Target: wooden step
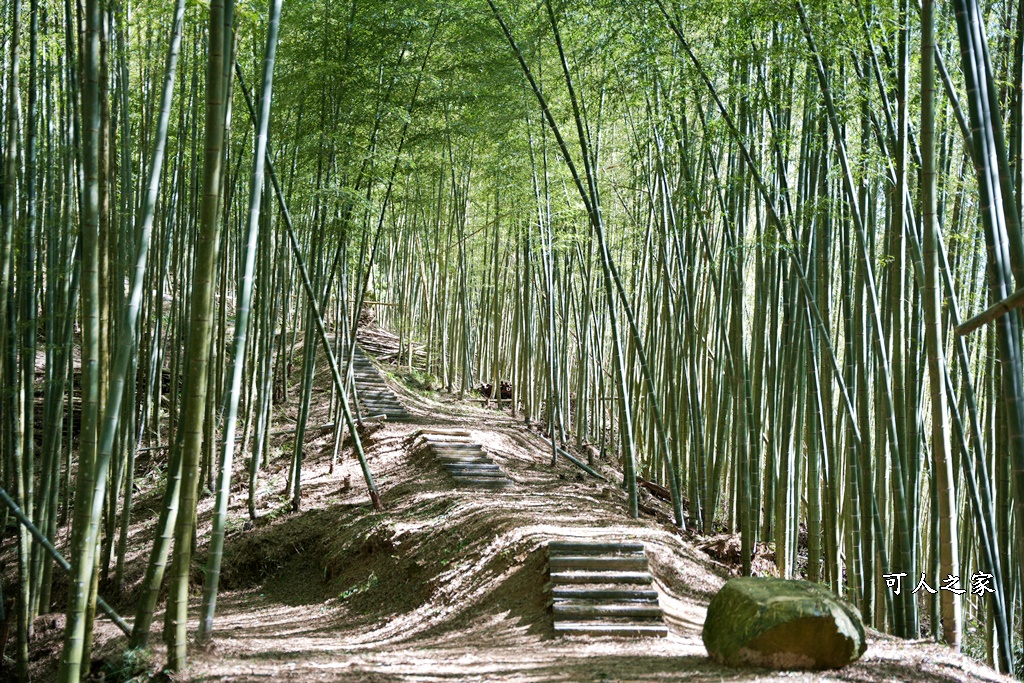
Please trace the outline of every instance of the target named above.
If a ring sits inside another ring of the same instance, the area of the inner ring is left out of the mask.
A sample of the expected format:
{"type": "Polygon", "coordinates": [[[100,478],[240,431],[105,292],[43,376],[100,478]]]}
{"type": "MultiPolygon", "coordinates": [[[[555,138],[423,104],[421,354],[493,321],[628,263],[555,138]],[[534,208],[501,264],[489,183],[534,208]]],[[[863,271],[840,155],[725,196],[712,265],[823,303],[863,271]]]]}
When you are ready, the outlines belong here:
{"type": "Polygon", "coordinates": [[[658,598],[658,591],[639,589],[634,590],[620,589],[584,589],[565,587],[553,587],[551,592],[553,600],[606,600],[617,601],[656,602],[658,598]]]}
{"type": "Polygon", "coordinates": [[[564,621],[553,624],[556,635],[579,635],[602,636],[635,637],[647,636],[664,637],[668,636],[668,628],[663,624],[609,623],[579,622],[572,622],[564,621]]]}
{"type": "Polygon", "coordinates": [[[424,438],[443,437],[470,437],[470,432],[466,430],[442,428],[425,428],[416,431],[413,436],[416,437],[423,436],[424,438]]]}
{"type": "Polygon", "coordinates": [[[447,473],[453,478],[461,482],[476,482],[480,481],[493,483],[495,481],[508,481],[503,472],[454,472],[448,471],[447,473]]]}
{"type": "Polygon", "coordinates": [[[501,468],[486,456],[478,456],[472,459],[462,458],[454,458],[446,456],[441,456],[436,459],[447,468],[463,469],[472,470],[489,470],[497,471],[501,468]]]}
{"type": "Polygon", "coordinates": [[[493,463],[493,461],[487,453],[483,450],[461,449],[458,450],[436,449],[430,446],[429,451],[440,461],[465,462],[478,462],[493,463]]]}
{"type": "Polygon", "coordinates": [[[461,452],[472,451],[481,452],[485,449],[479,444],[468,442],[444,442],[432,441],[427,443],[430,448],[436,451],[442,451],[461,452]]]}
{"type": "Polygon", "coordinates": [[[639,543],[601,542],[567,541],[552,541],[547,544],[549,555],[559,554],[576,555],[601,555],[615,553],[621,554],[628,553],[644,553],[644,545],[639,543]]]}
{"type": "Polygon", "coordinates": [[[448,471],[471,472],[500,472],[501,470],[498,465],[488,462],[469,463],[463,462],[447,462],[442,464],[448,471]]]}
{"type": "Polygon", "coordinates": [[[504,473],[499,470],[495,471],[486,470],[482,471],[472,470],[470,471],[460,470],[445,469],[454,477],[461,480],[470,479],[506,479],[504,473]]]}
{"type": "Polygon", "coordinates": [[[662,609],[656,604],[645,605],[641,604],[618,604],[614,603],[594,604],[575,604],[557,603],[553,605],[553,610],[556,620],[563,619],[590,620],[616,617],[627,618],[649,618],[662,619],[664,615],[662,609]]]}
{"type": "Polygon", "coordinates": [[[550,577],[552,584],[641,584],[648,585],[652,583],[653,579],[650,573],[645,571],[599,572],[585,572],[566,571],[562,572],[551,572],[550,577]]]}
{"type": "Polygon", "coordinates": [[[361,403],[364,413],[371,412],[394,413],[405,413],[405,406],[379,403],[361,403]]]}
{"type": "Polygon", "coordinates": [[[471,465],[478,464],[492,464],[491,460],[485,456],[474,458],[456,458],[444,456],[440,456],[435,459],[443,465],[454,464],[454,465],[463,464],[467,464],[471,465]]]}
{"type": "Polygon", "coordinates": [[[651,585],[654,579],[649,572],[644,544],[602,541],[561,540],[548,543],[551,602],[555,634],[561,635],[616,636],[620,637],[667,636],[668,630],[664,623],[664,614],[658,602],[658,593],[651,585]]]}
{"type": "Polygon", "coordinates": [[[559,556],[555,555],[549,561],[551,570],[618,570],[627,571],[631,570],[644,571],[649,567],[646,557],[642,555],[636,556],[559,556]]]}
{"type": "Polygon", "coordinates": [[[459,485],[481,488],[504,488],[510,485],[510,481],[505,478],[466,478],[460,477],[455,480],[459,485]]]}

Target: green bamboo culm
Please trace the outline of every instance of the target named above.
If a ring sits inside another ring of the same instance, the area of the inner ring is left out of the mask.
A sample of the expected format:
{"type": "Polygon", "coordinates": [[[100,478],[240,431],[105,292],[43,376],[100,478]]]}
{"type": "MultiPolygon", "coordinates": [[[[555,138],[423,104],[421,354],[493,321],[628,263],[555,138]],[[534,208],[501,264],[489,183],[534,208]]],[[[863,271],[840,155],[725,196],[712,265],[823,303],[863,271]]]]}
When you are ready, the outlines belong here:
{"type": "Polygon", "coordinates": [[[82,55],[82,93],[83,187],[81,228],[82,240],[81,308],[82,312],[82,410],[70,553],[72,566],[70,574],[66,624],[58,678],[61,683],[79,683],[83,661],[89,661],[86,643],[87,616],[95,573],[95,543],[88,543],[95,478],[100,411],[99,398],[100,368],[99,211],[99,185],[98,166],[100,115],[99,98],[99,43],[100,3],[96,0],[86,0],[84,7],[85,29],[84,51],[82,55]]]}
{"type": "MultiPolygon", "coordinates": [[[[922,30],[921,59],[921,148],[922,158],[921,181],[921,213],[923,220],[925,287],[922,293],[924,301],[929,382],[932,412],[932,439],[931,446],[934,478],[933,483],[938,500],[940,576],[959,576],[958,533],[950,427],[945,388],[946,363],[941,315],[941,294],[937,254],[939,231],[936,210],[935,153],[935,135],[934,0],[923,0],[921,16],[922,30]]],[[[960,649],[963,616],[959,595],[944,590],[941,597],[941,619],[943,640],[956,650],[960,649]]]]}
{"type": "Polygon", "coordinates": [[[197,641],[201,643],[211,639],[220,573],[231,483],[232,466],[236,436],[238,404],[241,392],[242,372],[246,360],[247,336],[250,315],[264,181],[264,174],[272,97],[273,72],[280,19],[282,0],[271,0],[268,13],[267,40],[263,66],[262,85],[256,124],[257,130],[250,186],[249,207],[243,270],[238,288],[238,300],[227,410],[225,418],[223,448],[217,486],[215,509],[197,641]]]}
{"type": "MultiPolygon", "coordinates": [[[[0,323],[4,329],[0,336],[0,406],[5,414],[0,423],[0,444],[4,457],[0,459],[8,477],[13,480],[18,501],[31,515],[32,465],[32,398],[35,329],[23,326],[19,318],[28,313],[33,321],[35,312],[25,310],[34,296],[34,286],[27,290],[24,280],[34,281],[31,263],[26,273],[25,251],[32,252],[34,245],[26,242],[33,228],[31,215],[21,230],[20,196],[18,179],[20,168],[20,79],[22,4],[19,0],[10,3],[11,12],[7,110],[7,129],[3,195],[3,223],[0,238],[0,323]],[[33,357],[18,366],[19,346],[22,354],[29,350],[31,346],[33,357]],[[14,282],[16,261],[18,266],[18,288],[14,282]],[[23,257],[16,259],[18,251],[23,257]]],[[[29,552],[28,533],[19,526],[16,552],[18,585],[16,589],[14,618],[16,649],[15,661],[19,679],[27,682],[29,673],[29,642],[31,634],[29,552]]],[[[30,67],[31,78],[35,73],[35,6],[33,2],[30,67]]],[[[31,146],[35,127],[30,110],[26,146],[31,146]]],[[[28,174],[32,171],[32,150],[28,149],[28,174]]]]}
{"type": "MultiPolygon", "coordinates": [[[[537,99],[564,161],[570,172],[580,196],[587,210],[590,226],[598,240],[608,309],[609,329],[612,338],[615,385],[619,400],[623,477],[627,495],[627,513],[635,519],[638,515],[638,496],[637,491],[634,428],[631,412],[627,374],[625,359],[616,311],[611,257],[605,238],[596,179],[592,170],[591,152],[584,129],[584,125],[564,55],[562,61],[567,90],[573,103],[573,109],[586,177],[586,187],[577,169],[565,140],[549,108],[546,100],[510,30],[493,1],[487,1],[537,99]]],[[[548,11],[554,24],[554,20],[549,6],[548,11]]],[[[552,432],[552,444],[557,443],[552,432]]]]}
{"type": "Polygon", "coordinates": [[[189,390],[179,428],[182,432],[180,501],[176,518],[167,612],[168,668],[176,673],[184,670],[187,662],[187,617],[193,537],[199,481],[209,374],[208,368],[213,324],[212,306],[215,272],[221,229],[220,210],[223,150],[225,127],[225,61],[231,57],[226,53],[225,16],[228,12],[224,0],[211,0],[209,8],[208,49],[206,74],[205,151],[200,218],[193,275],[186,382],[189,390]]]}
{"type": "MultiPolygon", "coordinates": [[[[961,51],[962,68],[966,83],[972,147],[981,198],[980,219],[984,229],[988,254],[988,279],[991,302],[1002,301],[1023,284],[1014,274],[1023,265],[1020,251],[1020,236],[1015,207],[1003,191],[1006,184],[1012,186],[1012,179],[1005,174],[1007,153],[1001,134],[999,103],[991,97],[994,89],[980,9],[973,0],[955,0],[954,7],[961,51]]],[[[1024,518],[1024,378],[1024,362],[1021,357],[1020,323],[1017,311],[1011,311],[994,322],[997,341],[996,347],[1001,365],[1001,398],[1007,425],[1009,459],[1012,470],[1013,514],[1017,530],[1016,537],[1017,557],[1022,557],[1024,518]]],[[[1013,651],[1008,632],[1000,637],[1000,657],[1007,667],[1013,651]]],[[[1014,573],[1008,565],[1002,565],[1003,574],[1010,577],[1014,573]]],[[[1001,606],[1008,611],[1011,605],[1008,601],[1001,606]]],[[[1012,615],[1007,613],[1007,622],[1012,623],[1012,615]]]]}
{"type": "MultiPolygon", "coordinates": [[[[889,3],[562,3],[410,3],[373,9],[362,2],[261,3],[258,17],[227,1],[148,8],[129,3],[11,0],[4,5],[0,189],[0,480],[33,529],[9,540],[6,649],[12,674],[31,672],[33,617],[55,609],[69,611],[63,681],[86,674],[99,601],[132,589],[131,646],[148,646],[155,614],[163,615],[169,665],[187,672],[186,600],[203,591],[198,641],[220,638],[233,519],[230,489],[256,525],[274,524],[275,506],[321,506],[307,491],[361,469],[366,489],[339,492],[377,507],[403,491],[380,488],[359,405],[352,351],[356,338],[378,364],[489,411],[504,432],[515,420],[544,435],[545,460],[622,484],[600,491],[629,515],[703,535],[735,535],[735,571],[755,573],[772,561],[780,576],[813,580],[853,603],[868,627],[910,638],[926,635],[1009,672],[1018,645],[1024,520],[1024,379],[1020,378],[1024,251],[1019,225],[1024,142],[1024,2],[889,3]],[[968,594],[911,592],[923,574],[933,588],[957,572],[968,594]],[[40,538],[72,560],[67,606],[61,564],[40,538]],[[140,495],[155,508],[141,543],[140,495]],[[250,458],[244,482],[231,479],[240,452],[250,458]],[[277,52],[267,43],[282,11],[277,52]],[[476,399],[480,381],[500,393],[476,399]],[[395,348],[373,348],[392,332],[395,348]]],[[[14,509],[0,505],[0,528],[14,509]]]]}

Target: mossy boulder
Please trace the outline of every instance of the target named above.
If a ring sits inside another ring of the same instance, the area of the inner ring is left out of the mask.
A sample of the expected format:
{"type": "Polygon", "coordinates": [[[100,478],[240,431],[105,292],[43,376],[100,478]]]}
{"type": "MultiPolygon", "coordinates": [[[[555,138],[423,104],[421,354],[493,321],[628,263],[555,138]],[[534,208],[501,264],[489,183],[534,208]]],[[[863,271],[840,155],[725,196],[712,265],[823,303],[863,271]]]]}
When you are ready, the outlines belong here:
{"type": "Polygon", "coordinates": [[[802,580],[788,580],[766,577],[747,577],[730,579],[711,601],[702,633],[704,643],[712,659],[730,666],[757,666],[774,669],[825,669],[842,667],[858,659],[866,648],[865,632],[860,615],[853,607],[835,597],[825,587],[802,580]]]}

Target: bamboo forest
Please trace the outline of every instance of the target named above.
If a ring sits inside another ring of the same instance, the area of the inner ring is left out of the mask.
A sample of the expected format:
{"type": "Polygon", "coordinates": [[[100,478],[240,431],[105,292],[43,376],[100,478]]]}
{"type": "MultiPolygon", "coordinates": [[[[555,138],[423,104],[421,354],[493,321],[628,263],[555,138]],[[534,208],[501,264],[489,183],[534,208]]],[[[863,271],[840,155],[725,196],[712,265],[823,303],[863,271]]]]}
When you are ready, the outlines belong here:
{"type": "Polygon", "coordinates": [[[0,0],[0,681],[761,681],[1014,681],[1024,676],[1024,0],[0,0]]]}

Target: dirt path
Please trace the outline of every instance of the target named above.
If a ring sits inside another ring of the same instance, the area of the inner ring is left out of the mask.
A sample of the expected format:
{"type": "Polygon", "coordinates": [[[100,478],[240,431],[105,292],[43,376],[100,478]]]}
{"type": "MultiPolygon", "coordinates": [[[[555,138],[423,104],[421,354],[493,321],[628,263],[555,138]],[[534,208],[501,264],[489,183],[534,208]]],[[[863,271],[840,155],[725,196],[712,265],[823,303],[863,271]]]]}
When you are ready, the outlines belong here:
{"type": "MultiPolygon", "coordinates": [[[[386,509],[378,514],[370,508],[357,463],[349,455],[331,475],[329,433],[309,444],[304,471],[303,513],[282,513],[286,457],[279,457],[260,485],[260,522],[251,530],[236,524],[228,537],[213,647],[205,651],[191,649],[191,678],[198,681],[670,681],[755,681],[764,679],[862,681],[1010,681],[971,660],[927,642],[905,642],[873,632],[865,657],[841,671],[815,675],[732,670],[709,661],[700,637],[707,601],[724,582],[726,572],[667,523],[667,514],[630,521],[624,514],[624,493],[616,486],[586,476],[566,462],[553,470],[540,440],[505,414],[410,394],[397,388],[403,400],[425,423],[468,429],[514,482],[504,491],[459,491],[430,455],[410,448],[414,432],[425,424],[391,424],[367,440],[367,452],[386,509]],[[555,638],[547,605],[544,543],[555,538],[644,541],[670,631],[665,639],[555,638]]],[[[60,628],[50,628],[35,645],[45,672],[59,648],[60,628]]],[[[141,575],[152,515],[140,514],[138,525],[139,554],[131,565],[132,576],[141,575]]],[[[110,624],[99,621],[101,653],[114,652],[123,642],[110,624]]],[[[245,488],[239,487],[231,502],[234,519],[245,519],[245,488]]],[[[200,534],[208,533],[208,498],[200,512],[200,534]]],[[[189,613],[194,619],[199,608],[198,589],[189,613]]],[[[154,646],[156,661],[164,661],[162,646],[154,646]]],[[[131,615],[130,598],[120,608],[131,615]]]]}
{"type": "MultiPolygon", "coordinates": [[[[382,514],[372,513],[359,489],[358,471],[350,460],[333,479],[321,471],[310,482],[308,509],[315,510],[315,518],[287,518],[255,533],[269,543],[256,545],[280,566],[253,588],[229,591],[221,601],[216,650],[193,658],[193,676],[203,681],[576,681],[763,680],[923,681],[1008,680],[973,662],[927,642],[909,643],[875,633],[863,660],[842,671],[816,675],[740,672],[715,665],[708,659],[700,637],[707,602],[724,581],[724,572],[670,527],[647,518],[631,522],[623,515],[624,495],[616,486],[578,476],[580,471],[566,464],[551,471],[543,445],[525,430],[491,411],[419,404],[413,410],[437,418],[437,425],[470,427],[471,438],[484,445],[515,484],[506,492],[454,491],[446,474],[425,454],[406,450],[412,433],[424,425],[391,425],[374,436],[368,452],[388,509],[382,514]],[[543,544],[551,538],[634,539],[646,543],[671,633],[666,639],[554,638],[543,588],[546,580],[543,544]],[[301,551],[278,561],[272,549],[277,537],[289,538],[301,551]],[[337,481],[350,476],[354,490],[344,497],[337,494],[337,481]]],[[[236,544],[233,566],[250,551],[236,544]]]]}

